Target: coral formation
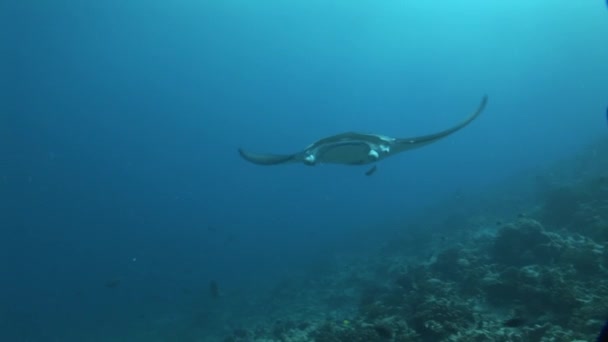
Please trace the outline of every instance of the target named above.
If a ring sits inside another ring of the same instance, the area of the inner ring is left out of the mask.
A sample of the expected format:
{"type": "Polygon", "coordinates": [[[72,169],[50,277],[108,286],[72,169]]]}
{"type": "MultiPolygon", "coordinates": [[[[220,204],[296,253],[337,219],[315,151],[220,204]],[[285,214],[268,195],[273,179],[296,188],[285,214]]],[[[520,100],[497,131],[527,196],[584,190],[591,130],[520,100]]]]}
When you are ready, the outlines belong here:
{"type": "MultiPolygon", "coordinates": [[[[588,179],[562,186],[543,190],[542,203],[523,214],[513,213],[511,219],[472,209],[468,216],[449,214],[441,219],[436,219],[450,238],[447,244],[443,235],[432,254],[410,251],[417,244],[402,240],[389,241],[384,252],[361,260],[355,264],[349,263],[339,264],[313,286],[290,288],[288,298],[305,298],[316,310],[314,315],[305,315],[307,320],[293,323],[277,321],[254,333],[233,332],[225,341],[305,342],[444,341],[587,341],[595,337],[608,313],[608,238],[608,178],[590,174],[588,179]]],[[[416,241],[424,241],[425,249],[433,245],[434,238],[431,232],[425,237],[423,229],[413,235],[416,241]]],[[[295,317],[292,303],[284,302],[283,315],[295,317]]]]}

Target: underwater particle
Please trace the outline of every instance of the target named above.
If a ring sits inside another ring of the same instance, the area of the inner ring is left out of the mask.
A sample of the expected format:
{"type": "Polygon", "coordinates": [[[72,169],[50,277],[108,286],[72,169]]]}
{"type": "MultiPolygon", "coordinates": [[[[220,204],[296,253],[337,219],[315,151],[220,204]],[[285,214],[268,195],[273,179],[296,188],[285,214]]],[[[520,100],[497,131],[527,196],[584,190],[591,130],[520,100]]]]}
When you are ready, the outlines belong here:
{"type": "Polygon", "coordinates": [[[209,287],[210,295],[212,298],[216,299],[220,297],[219,287],[216,281],[211,279],[209,287]]]}
{"type": "Polygon", "coordinates": [[[349,320],[343,320],[343,325],[347,326],[351,323],[350,322],[349,320]]]}

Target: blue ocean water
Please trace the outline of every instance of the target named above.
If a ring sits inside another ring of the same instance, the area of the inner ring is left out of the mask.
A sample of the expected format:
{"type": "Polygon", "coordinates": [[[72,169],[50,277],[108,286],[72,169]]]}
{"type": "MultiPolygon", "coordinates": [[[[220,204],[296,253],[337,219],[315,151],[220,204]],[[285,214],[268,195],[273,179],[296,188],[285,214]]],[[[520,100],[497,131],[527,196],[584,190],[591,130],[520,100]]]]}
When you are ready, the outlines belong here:
{"type": "MultiPolygon", "coordinates": [[[[241,299],[261,295],[284,277],[338,251],[365,247],[357,231],[375,229],[378,241],[385,239],[384,222],[406,221],[423,208],[460,193],[471,195],[525,170],[565,158],[606,134],[605,109],[608,102],[608,13],[601,1],[483,1],[433,2],[395,1],[156,1],[27,1],[7,1],[0,5],[2,28],[2,109],[0,113],[0,254],[0,339],[4,341],[135,341],[146,331],[146,340],[172,340],[154,335],[156,326],[186,319],[219,304],[207,295],[210,280],[217,281],[224,296],[241,299]],[[236,151],[240,147],[263,152],[292,153],[325,136],[351,130],[399,136],[418,136],[451,127],[473,111],[484,94],[490,95],[485,113],[468,127],[439,143],[382,161],[373,177],[364,177],[367,167],[290,165],[263,167],[244,162],[236,151]]],[[[226,310],[214,307],[215,315],[229,315],[226,310]]]]}

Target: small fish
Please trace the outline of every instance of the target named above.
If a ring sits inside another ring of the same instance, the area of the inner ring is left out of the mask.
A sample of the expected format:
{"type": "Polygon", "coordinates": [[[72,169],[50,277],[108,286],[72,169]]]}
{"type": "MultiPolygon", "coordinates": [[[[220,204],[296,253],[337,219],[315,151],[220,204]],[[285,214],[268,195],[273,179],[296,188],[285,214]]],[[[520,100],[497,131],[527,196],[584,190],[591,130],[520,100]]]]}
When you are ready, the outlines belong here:
{"type": "Polygon", "coordinates": [[[366,176],[370,176],[374,174],[377,169],[377,166],[375,165],[373,166],[367,171],[365,173],[366,176]]]}

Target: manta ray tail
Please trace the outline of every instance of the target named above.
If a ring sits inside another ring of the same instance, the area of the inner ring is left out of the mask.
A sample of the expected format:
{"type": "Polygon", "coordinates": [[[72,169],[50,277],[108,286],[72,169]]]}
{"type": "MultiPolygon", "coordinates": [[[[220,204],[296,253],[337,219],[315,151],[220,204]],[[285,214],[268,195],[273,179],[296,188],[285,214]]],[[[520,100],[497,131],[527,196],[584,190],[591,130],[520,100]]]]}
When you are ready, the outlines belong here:
{"type": "Polygon", "coordinates": [[[281,164],[294,161],[295,155],[286,155],[266,154],[262,154],[247,152],[240,148],[238,151],[241,157],[250,162],[259,165],[274,165],[281,164]]]}

